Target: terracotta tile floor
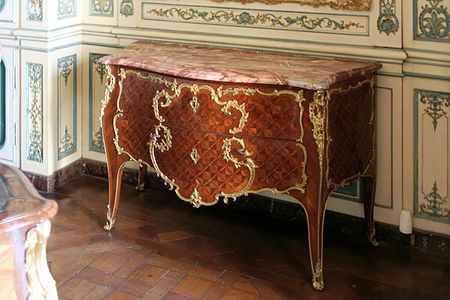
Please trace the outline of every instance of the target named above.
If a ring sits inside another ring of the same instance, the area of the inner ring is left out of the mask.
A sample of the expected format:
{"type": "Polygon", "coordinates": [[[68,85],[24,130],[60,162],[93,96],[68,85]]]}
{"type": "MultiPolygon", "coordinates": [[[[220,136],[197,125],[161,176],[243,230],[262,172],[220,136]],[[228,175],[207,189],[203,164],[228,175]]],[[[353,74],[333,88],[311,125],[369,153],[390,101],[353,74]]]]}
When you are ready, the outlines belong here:
{"type": "Polygon", "coordinates": [[[124,185],[115,229],[110,232],[103,231],[107,200],[107,180],[83,175],[46,196],[58,200],[59,213],[53,220],[52,234],[49,240],[47,252],[51,271],[57,283],[60,299],[224,299],[445,299],[450,293],[450,262],[429,256],[413,249],[396,248],[385,245],[375,249],[369,247],[365,241],[349,241],[342,238],[325,234],[325,291],[317,292],[312,289],[306,233],[306,225],[277,221],[254,215],[217,206],[194,209],[188,204],[178,199],[170,192],[151,190],[136,192],[133,187],[124,185]]]}

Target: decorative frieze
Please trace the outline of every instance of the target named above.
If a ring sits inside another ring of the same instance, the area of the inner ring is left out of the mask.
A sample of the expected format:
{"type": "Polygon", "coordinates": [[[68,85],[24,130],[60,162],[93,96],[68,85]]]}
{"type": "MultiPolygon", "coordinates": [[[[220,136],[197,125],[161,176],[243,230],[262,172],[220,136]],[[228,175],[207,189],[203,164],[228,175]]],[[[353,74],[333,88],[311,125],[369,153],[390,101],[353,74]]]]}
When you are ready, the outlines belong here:
{"type": "Polygon", "coordinates": [[[414,0],[414,38],[417,40],[425,40],[441,42],[450,42],[450,32],[449,28],[450,24],[450,20],[448,10],[448,8],[442,4],[449,2],[443,2],[443,0],[414,0]]]}
{"type": "Polygon", "coordinates": [[[27,85],[27,130],[26,135],[27,139],[26,156],[28,160],[39,162],[43,162],[43,121],[42,117],[43,101],[43,65],[35,63],[26,63],[27,85]]]}
{"type": "Polygon", "coordinates": [[[396,15],[396,0],[379,0],[379,16],[377,20],[377,27],[380,32],[384,32],[387,36],[391,33],[394,34],[398,31],[399,27],[399,21],[396,15]]]}
{"type": "Polygon", "coordinates": [[[254,3],[262,3],[267,5],[271,5],[285,3],[294,3],[302,5],[311,5],[315,7],[322,6],[328,6],[334,9],[355,10],[370,10],[370,4],[372,0],[211,0],[211,1],[220,3],[225,2],[239,2],[243,4],[254,3]]]}
{"type": "Polygon", "coordinates": [[[327,33],[333,33],[359,35],[368,35],[369,17],[362,15],[340,15],[302,12],[276,11],[272,11],[252,9],[209,7],[201,6],[173,5],[161,3],[147,2],[142,2],[142,19],[150,20],[189,23],[234,26],[239,27],[244,26],[254,28],[276,29],[327,33]]]}
{"type": "Polygon", "coordinates": [[[60,19],[74,17],[77,15],[76,6],[76,1],[74,0],[58,0],[58,19],[60,19]]]}
{"type": "Polygon", "coordinates": [[[29,21],[42,21],[43,19],[43,1],[41,0],[27,0],[26,9],[26,19],[29,21]]]}
{"type": "Polygon", "coordinates": [[[58,142],[57,148],[58,154],[58,160],[59,160],[75,152],[76,152],[76,114],[77,106],[76,99],[77,101],[76,55],[71,55],[58,59],[57,63],[58,69],[58,92],[57,96],[58,112],[58,126],[57,130],[58,142]]]}
{"type": "Polygon", "coordinates": [[[89,14],[92,16],[109,16],[109,17],[113,16],[113,0],[90,0],[89,5],[89,14]]]}

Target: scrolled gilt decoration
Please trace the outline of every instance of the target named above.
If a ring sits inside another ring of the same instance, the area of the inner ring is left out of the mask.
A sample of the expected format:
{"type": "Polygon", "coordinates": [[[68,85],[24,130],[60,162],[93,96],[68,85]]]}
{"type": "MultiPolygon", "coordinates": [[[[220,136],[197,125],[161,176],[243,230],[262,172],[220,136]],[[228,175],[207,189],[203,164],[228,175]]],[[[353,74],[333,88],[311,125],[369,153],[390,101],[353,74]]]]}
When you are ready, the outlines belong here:
{"type": "Polygon", "coordinates": [[[104,114],[104,110],[107,104],[110,100],[111,94],[114,88],[115,84],[115,76],[112,75],[112,71],[110,65],[105,66],[107,74],[106,81],[107,79],[105,90],[105,95],[102,101],[101,102],[102,105],[100,115],[100,121],[102,125],[102,118],[104,114]]]}
{"type": "Polygon", "coordinates": [[[327,115],[327,103],[328,101],[327,96],[324,90],[320,90],[315,92],[313,96],[314,102],[310,103],[309,108],[309,114],[310,120],[313,125],[313,136],[316,142],[318,149],[319,163],[322,170],[323,165],[323,161],[325,148],[326,132],[325,128],[327,115]]]}
{"type": "Polygon", "coordinates": [[[58,299],[55,280],[52,277],[47,264],[46,251],[47,241],[50,234],[51,226],[50,221],[46,221],[29,230],[26,235],[25,248],[25,267],[28,284],[28,299],[58,299]]]}
{"type": "Polygon", "coordinates": [[[121,117],[123,117],[123,113],[118,113],[114,115],[113,122],[113,128],[115,135],[113,139],[114,144],[117,152],[119,155],[125,154],[129,156],[131,162],[132,161],[138,163],[139,166],[143,166],[141,165],[146,162],[140,159],[136,159],[128,152],[124,150],[124,148],[119,145],[119,139],[117,123],[117,119],[121,117]]]}
{"type": "MultiPolygon", "coordinates": [[[[139,72],[121,69],[120,75],[119,88],[120,88],[118,101],[117,102],[118,111],[122,111],[120,107],[120,100],[123,89],[123,81],[128,74],[132,74],[140,78],[160,83],[166,86],[168,90],[164,89],[157,91],[152,101],[154,113],[157,120],[164,123],[166,121],[159,111],[159,107],[168,107],[172,104],[172,100],[180,96],[183,89],[188,89],[195,97],[202,90],[208,91],[212,100],[222,107],[221,111],[228,117],[232,115],[229,109],[232,108],[241,113],[241,117],[238,126],[229,130],[232,135],[242,131],[248,118],[248,112],[246,112],[244,103],[240,104],[235,100],[223,101],[220,100],[221,96],[220,92],[207,85],[187,84],[188,83],[177,84],[176,80],[168,81],[163,78],[151,74],[147,75],[143,75],[139,72]]],[[[219,86],[218,90],[222,88],[219,86]]]]}
{"type": "Polygon", "coordinates": [[[268,5],[272,5],[286,3],[296,3],[302,5],[310,5],[314,7],[324,6],[328,6],[334,9],[339,9],[357,11],[365,10],[368,11],[370,10],[370,6],[371,0],[210,0],[210,1],[222,3],[225,2],[239,2],[243,4],[258,3],[262,3],[268,5]]]}
{"type": "Polygon", "coordinates": [[[223,159],[228,162],[230,161],[234,164],[235,168],[239,168],[241,166],[246,166],[249,170],[250,177],[245,187],[240,191],[228,194],[222,192],[218,195],[216,195],[216,200],[220,196],[224,197],[224,203],[228,203],[228,199],[232,199],[235,201],[237,197],[247,195],[254,181],[255,177],[255,170],[257,166],[252,159],[248,158],[254,154],[246,150],[245,149],[245,145],[243,139],[233,137],[224,140],[222,145],[223,153],[223,159]],[[244,161],[240,161],[235,157],[231,153],[231,146],[233,142],[238,143],[242,148],[235,150],[240,154],[246,157],[244,161]]]}
{"type": "Polygon", "coordinates": [[[308,178],[306,174],[307,151],[303,144],[304,130],[302,121],[304,109],[303,104],[306,100],[301,89],[297,92],[290,90],[274,90],[270,92],[265,92],[255,88],[224,88],[220,86],[215,90],[209,86],[194,84],[190,85],[185,83],[179,84],[175,80],[169,81],[161,77],[155,76],[151,74],[145,75],[137,71],[121,69],[119,73],[119,94],[117,102],[117,107],[118,113],[114,116],[113,125],[115,137],[113,139],[118,154],[125,154],[129,156],[130,161],[138,162],[140,165],[145,164],[153,167],[158,177],[161,177],[170,190],[174,190],[180,199],[191,203],[196,207],[203,205],[213,205],[218,202],[221,196],[226,203],[229,198],[235,199],[240,196],[258,192],[264,190],[271,190],[273,193],[288,194],[290,190],[297,190],[305,194],[305,188],[308,178]],[[221,97],[227,94],[233,96],[241,93],[248,96],[256,94],[267,96],[291,95],[300,108],[299,119],[300,132],[299,136],[296,140],[296,145],[302,150],[305,160],[301,162],[302,174],[302,181],[287,189],[280,191],[275,188],[271,189],[264,189],[257,191],[249,190],[255,178],[255,170],[257,167],[253,160],[247,157],[245,161],[238,161],[231,153],[231,142],[236,142],[241,145],[241,149],[236,149],[237,153],[246,156],[250,156],[253,154],[245,150],[245,145],[238,141],[234,141],[235,137],[223,141],[224,159],[233,163],[236,167],[245,166],[249,168],[250,172],[250,177],[245,187],[240,191],[233,193],[227,194],[223,192],[215,195],[215,201],[211,202],[203,202],[201,197],[198,191],[191,194],[189,198],[182,196],[179,191],[179,187],[175,182],[175,180],[168,177],[162,172],[157,163],[155,153],[155,148],[162,152],[170,150],[172,145],[170,129],[162,124],[165,120],[159,111],[159,107],[169,107],[175,97],[180,97],[183,88],[187,88],[192,93],[194,97],[202,90],[206,90],[211,94],[210,99],[219,105],[223,106],[221,110],[227,116],[231,116],[230,107],[238,110],[241,114],[239,125],[228,132],[234,134],[243,130],[249,113],[245,111],[245,105],[239,104],[236,100],[220,101],[221,97]],[[149,81],[162,84],[167,88],[156,92],[152,102],[155,118],[161,122],[159,125],[155,126],[155,131],[150,136],[148,143],[151,163],[136,158],[122,148],[119,143],[119,133],[116,123],[117,119],[123,116],[120,103],[123,87],[122,81],[130,74],[149,81]],[[159,140],[162,136],[164,140],[159,140]]]}

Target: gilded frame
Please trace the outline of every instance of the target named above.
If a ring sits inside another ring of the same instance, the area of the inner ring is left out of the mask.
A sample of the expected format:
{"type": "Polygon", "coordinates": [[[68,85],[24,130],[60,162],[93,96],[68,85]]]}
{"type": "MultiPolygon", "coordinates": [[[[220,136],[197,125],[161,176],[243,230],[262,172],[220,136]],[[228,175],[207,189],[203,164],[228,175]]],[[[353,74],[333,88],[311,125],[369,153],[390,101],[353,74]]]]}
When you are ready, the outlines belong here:
{"type": "Polygon", "coordinates": [[[369,11],[370,9],[371,0],[211,0],[209,1],[222,3],[225,2],[239,2],[243,4],[255,3],[260,3],[270,5],[285,3],[296,3],[302,5],[310,5],[314,7],[324,6],[328,6],[334,9],[339,9],[355,11],[363,11],[361,10],[369,11]]]}

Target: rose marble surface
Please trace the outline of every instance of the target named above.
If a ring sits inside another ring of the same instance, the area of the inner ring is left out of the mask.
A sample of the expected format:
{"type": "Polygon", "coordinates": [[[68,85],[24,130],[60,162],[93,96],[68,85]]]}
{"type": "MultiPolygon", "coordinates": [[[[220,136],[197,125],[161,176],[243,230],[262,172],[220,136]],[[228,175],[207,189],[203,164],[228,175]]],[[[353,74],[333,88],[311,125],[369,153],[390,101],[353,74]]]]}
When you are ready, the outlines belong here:
{"type": "Polygon", "coordinates": [[[381,63],[329,58],[312,56],[230,48],[150,41],[137,41],[116,54],[101,58],[100,63],[132,67],[166,75],[192,79],[226,82],[251,83],[292,86],[301,88],[317,90],[322,89],[328,89],[332,84],[345,80],[372,73],[381,68],[381,63]]]}

